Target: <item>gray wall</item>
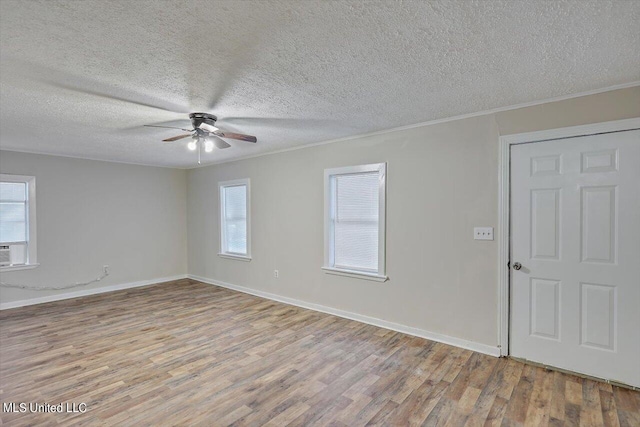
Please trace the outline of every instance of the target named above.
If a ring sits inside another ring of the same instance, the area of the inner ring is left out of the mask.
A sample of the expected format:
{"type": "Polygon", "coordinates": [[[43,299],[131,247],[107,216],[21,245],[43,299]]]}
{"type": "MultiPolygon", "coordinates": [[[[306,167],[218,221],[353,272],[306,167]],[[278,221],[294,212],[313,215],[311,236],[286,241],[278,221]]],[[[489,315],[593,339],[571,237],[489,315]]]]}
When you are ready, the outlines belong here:
{"type": "Polygon", "coordinates": [[[0,288],[0,301],[4,303],[132,282],[157,279],[186,274],[187,265],[186,256],[186,171],[172,169],[132,165],[40,155],[0,151],[0,173],[36,176],[37,239],[39,267],[29,270],[2,273],[2,282],[43,286],[56,286],[92,280],[101,274],[103,265],[110,265],[111,275],[102,281],[89,286],[65,291],[34,291],[0,288]]]}
{"type": "Polygon", "coordinates": [[[407,326],[493,346],[497,346],[497,241],[473,241],[473,226],[498,226],[498,139],[500,135],[600,122],[640,116],[640,88],[636,87],[473,118],[426,126],[190,170],[188,176],[188,257],[190,274],[401,324],[407,326]],[[387,161],[387,270],[390,280],[382,283],[325,274],[320,268],[323,262],[323,170],[327,168],[387,161]],[[250,263],[218,258],[219,244],[217,182],[247,177],[251,179],[252,203],[252,259],[250,263]],[[278,269],[281,277],[274,279],[273,269],[278,269]]]}

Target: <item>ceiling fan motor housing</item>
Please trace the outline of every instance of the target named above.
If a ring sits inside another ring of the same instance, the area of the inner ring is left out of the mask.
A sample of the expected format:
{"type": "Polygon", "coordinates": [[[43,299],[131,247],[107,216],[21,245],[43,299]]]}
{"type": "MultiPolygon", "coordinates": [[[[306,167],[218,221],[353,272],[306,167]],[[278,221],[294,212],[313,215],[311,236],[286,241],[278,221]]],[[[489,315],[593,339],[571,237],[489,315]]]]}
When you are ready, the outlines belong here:
{"type": "Polygon", "coordinates": [[[202,123],[204,123],[214,127],[218,117],[212,114],[204,113],[190,113],[189,116],[194,129],[198,129],[202,123]]]}

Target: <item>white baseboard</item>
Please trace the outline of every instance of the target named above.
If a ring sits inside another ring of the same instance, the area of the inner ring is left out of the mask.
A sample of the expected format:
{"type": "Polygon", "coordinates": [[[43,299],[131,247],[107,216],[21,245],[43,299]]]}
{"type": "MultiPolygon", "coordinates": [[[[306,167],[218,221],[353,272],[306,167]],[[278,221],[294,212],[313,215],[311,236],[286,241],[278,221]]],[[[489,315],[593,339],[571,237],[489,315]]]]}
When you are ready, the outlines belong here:
{"type": "Polygon", "coordinates": [[[321,312],[356,321],[391,330],[462,348],[496,357],[500,357],[500,349],[496,346],[492,346],[428,331],[359,314],[321,305],[298,300],[278,295],[220,281],[199,276],[189,274],[188,278],[212,285],[218,286],[299,307],[321,312]]]}
{"type": "Polygon", "coordinates": [[[187,278],[186,274],[180,275],[139,281],[84,290],[41,297],[3,303],[0,303],[0,310],[4,310],[14,308],[44,303],[74,298],[104,293],[133,288],[145,286],[160,283],[178,280],[187,278]]]}

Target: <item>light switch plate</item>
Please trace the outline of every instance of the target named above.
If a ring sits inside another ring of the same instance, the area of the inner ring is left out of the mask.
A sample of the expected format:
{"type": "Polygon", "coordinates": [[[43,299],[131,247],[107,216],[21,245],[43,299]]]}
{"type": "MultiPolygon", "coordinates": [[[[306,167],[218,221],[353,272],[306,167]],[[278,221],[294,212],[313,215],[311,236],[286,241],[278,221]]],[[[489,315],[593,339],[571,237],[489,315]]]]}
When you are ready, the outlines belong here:
{"type": "Polygon", "coordinates": [[[474,239],[477,240],[494,240],[493,235],[493,227],[475,227],[474,230],[474,239]]]}

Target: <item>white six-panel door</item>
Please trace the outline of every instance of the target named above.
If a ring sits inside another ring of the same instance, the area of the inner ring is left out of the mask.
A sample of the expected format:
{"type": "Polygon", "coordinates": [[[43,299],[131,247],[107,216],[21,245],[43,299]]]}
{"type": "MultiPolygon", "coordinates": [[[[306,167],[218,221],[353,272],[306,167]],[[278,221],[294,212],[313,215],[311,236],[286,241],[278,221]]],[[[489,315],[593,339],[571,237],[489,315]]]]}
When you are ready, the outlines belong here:
{"type": "Polygon", "coordinates": [[[511,318],[510,347],[512,355],[556,367],[640,387],[640,130],[627,131],[541,142],[514,145],[511,149],[511,318]],[[519,270],[513,269],[516,262],[522,266],[519,270]]]}

